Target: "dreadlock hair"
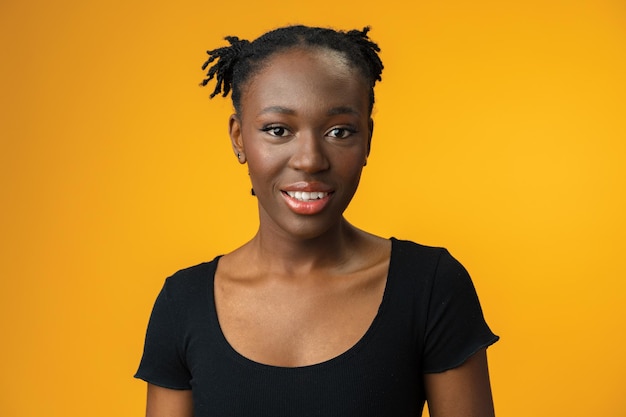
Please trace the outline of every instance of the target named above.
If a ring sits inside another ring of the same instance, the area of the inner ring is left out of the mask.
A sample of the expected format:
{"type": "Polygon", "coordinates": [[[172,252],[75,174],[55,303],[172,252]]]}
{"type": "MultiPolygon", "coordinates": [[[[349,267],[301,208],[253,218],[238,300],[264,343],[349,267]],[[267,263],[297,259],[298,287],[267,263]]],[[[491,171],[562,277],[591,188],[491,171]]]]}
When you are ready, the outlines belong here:
{"type": "Polygon", "coordinates": [[[378,53],[380,49],[377,44],[369,39],[368,34],[370,28],[366,27],[361,30],[339,31],[327,28],[313,27],[297,25],[279,28],[268,32],[251,42],[230,35],[225,38],[231,45],[207,51],[209,58],[202,66],[202,70],[213,64],[208,70],[207,76],[200,85],[205,86],[216,77],[216,87],[209,97],[212,98],[221,93],[224,98],[232,91],[231,96],[235,111],[240,115],[241,105],[241,89],[254,73],[259,71],[267,58],[280,51],[298,46],[326,48],[340,52],[346,58],[350,65],[357,68],[368,82],[370,87],[370,97],[369,110],[371,114],[374,103],[374,86],[376,82],[382,80],[381,76],[383,65],[378,53]]]}

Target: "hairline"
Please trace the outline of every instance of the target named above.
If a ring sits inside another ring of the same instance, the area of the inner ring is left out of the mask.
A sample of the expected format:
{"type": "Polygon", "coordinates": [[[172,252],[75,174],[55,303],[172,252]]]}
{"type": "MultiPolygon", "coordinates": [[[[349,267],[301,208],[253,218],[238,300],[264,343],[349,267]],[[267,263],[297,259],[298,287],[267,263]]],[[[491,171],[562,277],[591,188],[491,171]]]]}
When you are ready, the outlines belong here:
{"type": "MultiPolygon", "coordinates": [[[[344,51],[324,45],[313,44],[308,42],[300,37],[297,44],[282,46],[275,50],[271,53],[260,59],[256,60],[254,58],[250,59],[251,64],[251,69],[247,76],[246,80],[244,81],[236,88],[239,92],[239,99],[240,107],[242,107],[241,99],[244,95],[253,79],[262,71],[269,66],[269,61],[279,54],[300,50],[306,52],[318,51],[321,52],[330,52],[339,56],[342,60],[349,68],[357,70],[365,84],[369,95],[369,91],[373,90],[374,86],[375,80],[370,80],[369,74],[364,73],[363,69],[349,58],[348,54],[344,51]]],[[[241,118],[242,108],[238,109],[234,102],[232,93],[231,99],[236,114],[241,118]]],[[[369,112],[368,116],[371,116],[372,110],[372,103],[368,104],[369,112]]],[[[232,90],[235,91],[234,85],[232,90]]]]}

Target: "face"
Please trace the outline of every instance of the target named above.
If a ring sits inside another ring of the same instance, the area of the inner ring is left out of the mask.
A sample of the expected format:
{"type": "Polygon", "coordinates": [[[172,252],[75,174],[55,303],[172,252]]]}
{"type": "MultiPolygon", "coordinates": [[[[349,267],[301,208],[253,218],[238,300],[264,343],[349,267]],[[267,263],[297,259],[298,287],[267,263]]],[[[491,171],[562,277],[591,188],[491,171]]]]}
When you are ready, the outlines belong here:
{"type": "Polygon", "coordinates": [[[270,56],[261,70],[250,79],[242,91],[240,115],[233,115],[230,120],[230,134],[235,152],[241,155],[240,162],[247,162],[251,181],[258,199],[261,229],[300,239],[311,239],[329,232],[343,222],[343,213],[356,191],[362,170],[367,158],[373,125],[369,113],[369,86],[356,68],[351,68],[340,53],[325,49],[291,49],[270,56]]]}

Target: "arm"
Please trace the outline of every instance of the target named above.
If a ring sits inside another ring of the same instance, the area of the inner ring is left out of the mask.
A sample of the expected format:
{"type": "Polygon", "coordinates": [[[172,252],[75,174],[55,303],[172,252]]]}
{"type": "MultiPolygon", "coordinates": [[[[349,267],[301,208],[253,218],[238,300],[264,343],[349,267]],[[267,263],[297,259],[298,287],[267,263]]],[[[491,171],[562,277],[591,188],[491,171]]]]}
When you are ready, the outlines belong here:
{"type": "Polygon", "coordinates": [[[424,378],[429,412],[431,417],[495,417],[487,363],[486,349],[481,349],[460,366],[441,373],[435,373],[425,374],[424,378]]]}
{"type": "Polygon", "coordinates": [[[148,383],[146,417],[193,417],[193,413],[192,390],[177,390],[165,388],[148,383]]]}

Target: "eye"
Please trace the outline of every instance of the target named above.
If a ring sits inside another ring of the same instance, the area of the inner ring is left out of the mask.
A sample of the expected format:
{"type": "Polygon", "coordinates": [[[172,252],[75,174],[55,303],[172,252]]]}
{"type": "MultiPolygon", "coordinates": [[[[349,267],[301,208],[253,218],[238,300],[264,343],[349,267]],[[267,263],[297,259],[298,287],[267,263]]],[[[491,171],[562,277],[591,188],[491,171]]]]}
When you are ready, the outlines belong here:
{"type": "Polygon", "coordinates": [[[332,128],[327,134],[327,136],[334,137],[332,138],[344,139],[350,136],[355,133],[356,133],[356,130],[354,129],[343,127],[335,127],[337,128],[332,128]]]}
{"type": "Polygon", "coordinates": [[[279,126],[275,126],[269,125],[271,126],[266,126],[261,129],[262,131],[267,133],[271,136],[279,137],[283,137],[288,136],[289,132],[285,127],[279,126]]]}

